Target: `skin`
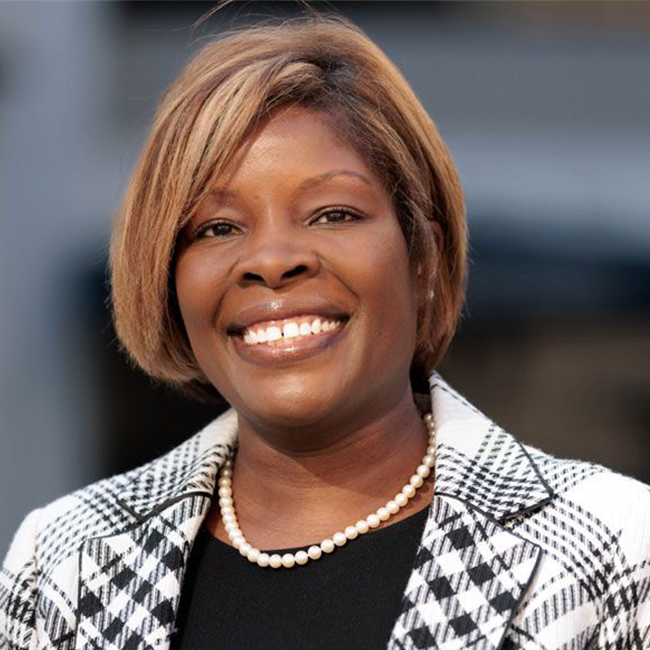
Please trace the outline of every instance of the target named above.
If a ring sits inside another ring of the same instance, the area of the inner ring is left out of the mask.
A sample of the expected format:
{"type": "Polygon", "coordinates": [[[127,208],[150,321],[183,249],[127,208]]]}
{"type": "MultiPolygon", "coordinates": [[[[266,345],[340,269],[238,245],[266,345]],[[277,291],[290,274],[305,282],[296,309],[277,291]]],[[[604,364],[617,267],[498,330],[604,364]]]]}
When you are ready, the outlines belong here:
{"type": "MultiPolygon", "coordinates": [[[[415,347],[418,280],[409,263],[406,245],[389,194],[371,168],[352,148],[338,139],[324,115],[298,107],[280,111],[258,129],[213,192],[181,234],[174,277],[181,313],[195,357],[205,374],[239,414],[239,446],[233,474],[233,489],[240,525],[249,542],[260,549],[290,548],[318,542],[375,511],[403,487],[426,451],[426,428],[415,406],[409,381],[409,370],[415,347]],[[243,309],[280,298],[290,300],[319,295],[351,316],[336,343],[307,357],[270,366],[241,357],[227,327],[243,309]]],[[[428,505],[433,487],[429,478],[410,504],[382,525],[390,525],[428,505]]],[[[215,536],[227,542],[215,498],[206,523],[215,536]]]]}

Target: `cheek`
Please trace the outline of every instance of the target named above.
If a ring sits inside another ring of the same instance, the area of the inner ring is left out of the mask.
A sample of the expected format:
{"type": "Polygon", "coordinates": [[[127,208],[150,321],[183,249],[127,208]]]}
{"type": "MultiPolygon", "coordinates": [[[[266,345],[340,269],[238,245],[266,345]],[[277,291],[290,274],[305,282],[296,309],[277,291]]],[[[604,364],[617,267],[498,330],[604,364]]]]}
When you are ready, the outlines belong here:
{"type": "Polygon", "coordinates": [[[406,243],[399,226],[395,225],[378,234],[365,249],[364,257],[360,262],[360,268],[365,269],[366,280],[376,299],[375,303],[387,316],[391,316],[396,319],[403,319],[414,304],[416,297],[415,286],[409,262],[406,243]]]}
{"type": "Polygon", "coordinates": [[[339,249],[339,258],[343,267],[348,269],[346,284],[359,296],[361,308],[366,317],[367,325],[379,345],[399,345],[404,344],[408,347],[414,342],[417,325],[417,284],[409,263],[407,246],[397,220],[393,223],[389,223],[380,228],[364,232],[363,238],[339,249]]]}
{"type": "Polygon", "coordinates": [[[175,283],[178,302],[183,321],[193,347],[197,341],[193,340],[200,336],[203,329],[211,326],[222,294],[224,281],[219,279],[224,276],[215,266],[214,262],[188,253],[178,259],[175,271],[175,283]]]}

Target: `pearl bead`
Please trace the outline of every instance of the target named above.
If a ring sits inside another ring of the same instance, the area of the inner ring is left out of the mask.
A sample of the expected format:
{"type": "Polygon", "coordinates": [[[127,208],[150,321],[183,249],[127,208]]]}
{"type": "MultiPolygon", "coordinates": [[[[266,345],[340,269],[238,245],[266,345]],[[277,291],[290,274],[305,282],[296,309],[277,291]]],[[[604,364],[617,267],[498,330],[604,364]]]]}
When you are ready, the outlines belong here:
{"type": "Polygon", "coordinates": [[[218,480],[218,483],[219,487],[231,487],[231,479],[228,477],[223,477],[218,480]]]}
{"type": "Polygon", "coordinates": [[[232,492],[230,488],[228,487],[220,487],[218,491],[219,496],[222,497],[231,497],[232,492]]]}
{"type": "Polygon", "coordinates": [[[309,556],[308,555],[305,551],[301,550],[302,551],[298,551],[295,555],[295,560],[297,564],[302,565],[306,564],[309,560],[309,556]]]}
{"type": "Polygon", "coordinates": [[[256,548],[252,548],[248,551],[247,555],[247,559],[252,562],[256,563],[260,555],[260,551],[256,548]]]}
{"type": "Polygon", "coordinates": [[[314,560],[318,560],[321,556],[322,555],[322,551],[320,547],[315,545],[311,545],[308,550],[307,553],[310,559],[314,560]]]}
{"type": "Polygon", "coordinates": [[[424,456],[422,460],[422,464],[427,466],[431,468],[435,465],[435,459],[433,455],[428,453],[424,456]]]}
{"type": "Polygon", "coordinates": [[[228,478],[232,477],[232,471],[231,467],[224,466],[220,471],[220,476],[223,477],[228,477],[228,478]]]}
{"type": "Polygon", "coordinates": [[[430,444],[427,448],[426,452],[427,456],[430,456],[435,458],[436,448],[436,446],[432,444],[430,444]]]}
{"type": "Polygon", "coordinates": [[[293,554],[291,553],[287,553],[283,555],[281,560],[282,564],[285,568],[292,568],[295,564],[295,558],[293,554]]]}
{"type": "Polygon", "coordinates": [[[239,547],[239,551],[241,555],[246,556],[248,555],[248,552],[252,550],[252,546],[247,542],[245,542],[239,547]]]}
{"type": "Polygon", "coordinates": [[[385,521],[389,519],[390,517],[390,513],[385,507],[381,507],[377,510],[376,514],[380,521],[385,521]]]}
{"type": "Polygon", "coordinates": [[[221,512],[222,516],[230,515],[235,516],[234,509],[232,506],[226,506],[221,508],[221,512]]]}
{"type": "Polygon", "coordinates": [[[416,470],[416,473],[423,478],[425,478],[429,476],[431,471],[431,469],[426,465],[419,465],[416,470]]]}
{"type": "Polygon", "coordinates": [[[431,413],[427,413],[424,417],[424,420],[426,424],[429,428],[431,428],[433,424],[433,416],[431,413]]]}
{"type": "Polygon", "coordinates": [[[231,537],[232,545],[238,550],[245,543],[244,539],[240,534],[239,536],[231,537]]]}
{"type": "Polygon", "coordinates": [[[330,553],[334,550],[335,546],[333,541],[330,539],[326,539],[321,542],[320,547],[322,551],[326,553],[330,553]]]}
{"type": "Polygon", "coordinates": [[[415,494],[415,489],[412,485],[408,484],[402,488],[402,494],[404,494],[408,499],[412,498],[415,494]]]}
{"type": "Polygon", "coordinates": [[[263,568],[268,567],[270,563],[270,559],[268,554],[264,553],[260,553],[257,558],[257,562],[258,566],[263,567],[263,568]]]}
{"type": "Polygon", "coordinates": [[[387,503],[385,507],[391,515],[395,514],[399,511],[400,507],[394,500],[392,500],[388,502],[387,503]]]}
{"type": "Polygon", "coordinates": [[[347,542],[347,538],[345,534],[341,532],[338,532],[333,535],[332,540],[336,546],[343,546],[347,542]]]}
{"type": "Polygon", "coordinates": [[[402,493],[400,493],[395,496],[394,500],[400,507],[404,507],[408,502],[408,498],[402,493]]]}
{"type": "Polygon", "coordinates": [[[359,533],[356,527],[354,526],[349,526],[345,528],[344,533],[347,538],[347,539],[351,540],[355,539],[358,535],[359,533]]]}
{"type": "Polygon", "coordinates": [[[367,523],[370,528],[375,528],[380,525],[380,521],[379,517],[375,514],[370,514],[366,519],[367,523]]]}
{"type": "Polygon", "coordinates": [[[272,554],[269,559],[269,563],[272,568],[278,568],[283,565],[282,564],[282,559],[280,555],[278,554],[272,554]]]}
{"type": "Polygon", "coordinates": [[[222,517],[222,521],[224,522],[224,525],[231,523],[237,523],[237,520],[234,514],[229,513],[225,513],[222,517]]]}
{"type": "Polygon", "coordinates": [[[369,528],[368,524],[366,520],[358,520],[360,521],[356,522],[355,527],[359,534],[364,534],[368,532],[369,528]]]}
{"type": "Polygon", "coordinates": [[[220,497],[219,500],[219,506],[222,507],[231,507],[233,502],[231,497],[220,497]]]}
{"type": "Polygon", "coordinates": [[[419,488],[422,486],[424,481],[422,477],[416,474],[415,474],[410,478],[409,482],[415,489],[419,488]]]}

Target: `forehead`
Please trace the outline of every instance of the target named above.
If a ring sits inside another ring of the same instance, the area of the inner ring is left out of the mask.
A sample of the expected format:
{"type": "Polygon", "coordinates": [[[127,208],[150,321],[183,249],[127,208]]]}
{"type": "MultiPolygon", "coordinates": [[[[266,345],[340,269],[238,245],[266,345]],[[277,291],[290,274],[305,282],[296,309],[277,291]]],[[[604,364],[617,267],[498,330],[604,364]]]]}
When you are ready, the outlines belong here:
{"type": "Polygon", "coordinates": [[[301,107],[291,107],[279,111],[263,123],[245,142],[220,178],[218,185],[223,188],[242,182],[263,182],[268,179],[291,180],[302,189],[307,190],[319,183],[342,176],[339,171],[345,170],[346,179],[377,186],[382,184],[370,165],[352,144],[346,142],[333,123],[333,116],[301,107]]]}

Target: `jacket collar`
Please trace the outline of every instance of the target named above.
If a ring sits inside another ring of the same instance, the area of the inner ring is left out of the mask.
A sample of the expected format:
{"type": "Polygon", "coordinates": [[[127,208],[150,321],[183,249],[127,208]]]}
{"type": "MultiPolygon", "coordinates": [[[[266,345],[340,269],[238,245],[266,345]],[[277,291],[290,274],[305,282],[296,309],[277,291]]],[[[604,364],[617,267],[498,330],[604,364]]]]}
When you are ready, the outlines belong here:
{"type": "Polygon", "coordinates": [[[542,476],[540,471],[522,444],[483,414],[446,383],[438,374],[434,373],[430,378],[432,407],[437,431],[436,494],[451,496],[463,501],[495,520],[503,522],[542,506],[554,496],[552,490],[542,476]]]}
{"type": "MultiPolygon", "coordinates": [[[[448,495],[464,501],[493,519],[503,522],[541,506],[554,495],[526,450],[518,441],[483,414],[446,383],[436,372],[430,376],[430,396],[437,436],[436,491],[437,495],[448,495]]],[[[177,500],[193,495],[212,496],[218,471],[237,439],[237,415],[230,409],[199,432],[167,454],[152,462],[118,494],[118,501],[141,520],[161,511],[177,500]]]]}
{"type": "Polygon", "coordinates": [[[194,495],[204,495],[211,498],[216,484],[216,477],[219,469],[232,450],[237,438],[237,416],[234,409],[230,409],[190,438],[166,454],[146,465],[143,471],[120,492],[117,497],[118,502],[141,521],[163,510],[178,500],[194,495]]]}

